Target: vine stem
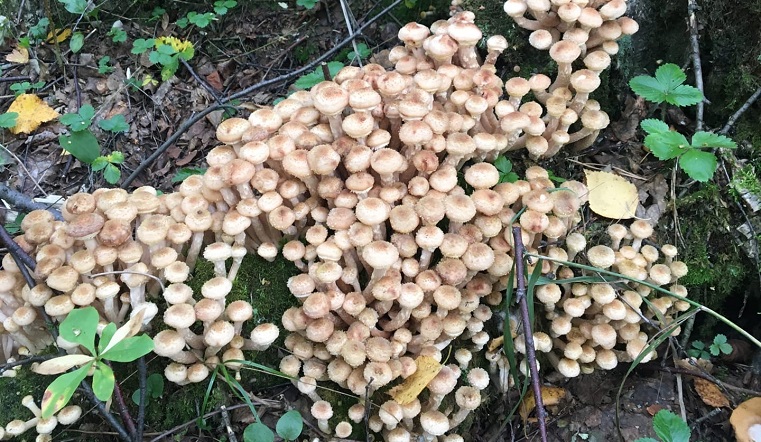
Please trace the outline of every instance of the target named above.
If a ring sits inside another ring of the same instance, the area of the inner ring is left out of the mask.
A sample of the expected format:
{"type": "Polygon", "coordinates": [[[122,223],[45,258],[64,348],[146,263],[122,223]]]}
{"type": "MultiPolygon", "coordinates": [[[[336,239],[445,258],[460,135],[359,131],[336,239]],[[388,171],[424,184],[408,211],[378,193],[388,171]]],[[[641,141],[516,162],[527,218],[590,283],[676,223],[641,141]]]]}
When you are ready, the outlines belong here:
{"type": "Polygon", "coordinates": [[[515,247],[515,259],[517,287],[516,292],[516,301],[518,302],[522,320],[527,360],[529,368],[533,392],[535,400],[536,413],[542,442],[547,442],[546,418],[547,414],[543,404],[541,388],[538,370],[536,363],[536,356],[526,293],[526,282],[524,276],[524,266],[525,248],[522,242],[521,227],[517,226],[512,228],[515,247]]]}
{"type": "Polygon", "coordinates": [[[654,284],[614,272],[587,265],[561,260],[527,252],[525,256],[529,256],[558,263],[566,266],[579,268],[585,270],[615,277],[638,283],[669,296],[688,303],[696,308],[697,310],[702,311],[718,319],[743,336],[761,349],[761,341],[760,341],[727,318],[710,308],[690,299],[681,296],[654,284]]]}

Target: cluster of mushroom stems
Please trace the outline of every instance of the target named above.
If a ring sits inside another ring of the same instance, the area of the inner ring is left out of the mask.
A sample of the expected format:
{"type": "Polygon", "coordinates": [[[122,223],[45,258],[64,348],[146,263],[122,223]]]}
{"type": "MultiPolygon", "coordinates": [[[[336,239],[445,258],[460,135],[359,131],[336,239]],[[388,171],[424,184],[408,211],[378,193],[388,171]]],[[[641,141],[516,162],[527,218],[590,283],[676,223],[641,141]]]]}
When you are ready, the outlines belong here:
{"type": "MultiPolygon", "coordinates": [[[[47,211],[33,211],[24,220],[16,242],[36,260],[35,287],[27,288],[14,261],[6,254],[0,274],[0,354],[5,361],[21,352],[38,352],[52,343],[37,308],[59,322],[75,307],[94,305],[103,321],[120,324],[142,310],[145,331],[163,320],[162,330],[153,336],[156,354],[168,358],[165,378],[179,385],[202,382],[219,362],[237,371],[246,350],[264,351],[280,336],[277,324],[260,324],[246,337],[241,335],[255,308],[248,301],[228,299],[244,255],[254,253],[271,262],[280,253],[301,271],[287,282],[296,303],[281,318],[287,352],[279,367],[314,404],[311,411],[323,432],[345,438],[366,417],[363,401],[350,408],[348,418],[331,428],[332,406],[320,397],[317,383],[329,380],[361,397],[376,391],[415,374],[421,355],[443,363],[446,348],[454,348],[455,361],[444,365],[420,397],[407,402],[383,401],[370,413],[369,427],[389,441],[434,440],[457,442],[456,427],[481,403],[481,391],[490,384],[489,372],[470,363],[491,339],[485,328],[506,287],[515,256],[511,227],[518,224],[527,251],[569,261],[583,257],[589,264],[668,286],[687,271],[671,247],[641,246],[653,229],[644,221],[610,227],[611,246],[586,247],[584,236],[576,231],[587,190],[583,183],[567,180],[558,189],[543,167],[528,167],[522,180],[502,183],[499,171],[489,161],[509,151],[525,148],[533,159],[552,157],[566,144],[588,145],[609,120],[589,94],[600,85],[599,75],[617,49],[616,38],[636,32],[636,22],[623,16],[627,5],[622,0],[592,1],[507,0],[504,10],[522,27],[533,30],[529,41],[536,49],[548,49],[559,70],[554,81],[542,74],[501,80],[494,64],[509,44],[501,35],[487,39],[488,54],[482,62],[475,48],[482,36],[471,12],[459,12],[429,28],[412,22],[398,32],[404,44],[389,51],[395,69],[387,71],[377,64],[343,68],[335,77],[243,118],[229,118],[216,129],[221,145],[208,152],[206,174],[187,177],[175,193],[160,194],[147,185],[130,193],[116,188],[72,195],[62,208],[64,221],[55,221],[47,211]],[[214,274],[196,294],[187,283],[200,256],[214,264],[214,274]]],[[[639,326],[650,321],[665,321],[686,306],[664,297],[650,300],[658,315],[640,307],[650,290],[634,283],[624,291],[610,284],[560,284],[540,285],[535,296],[544,305],[551,330],[535,335],[536,347],[568,378],[596,368],[608,369],[640,353],[648,336],[639,326]]],[[[542,271],[566,280],[574,270],[542,260],[542,271]]],[[[496,376],[507,371],[500,352],[486,352],[496,376]]],[[[74,354],[81,349],[59,337],[56,345],[74,354]]],[[[686,294],[683,287],[671,284],[671,290],[686,294]]],[[[522,335],[514,333],[519,352],[522,335]]]]}

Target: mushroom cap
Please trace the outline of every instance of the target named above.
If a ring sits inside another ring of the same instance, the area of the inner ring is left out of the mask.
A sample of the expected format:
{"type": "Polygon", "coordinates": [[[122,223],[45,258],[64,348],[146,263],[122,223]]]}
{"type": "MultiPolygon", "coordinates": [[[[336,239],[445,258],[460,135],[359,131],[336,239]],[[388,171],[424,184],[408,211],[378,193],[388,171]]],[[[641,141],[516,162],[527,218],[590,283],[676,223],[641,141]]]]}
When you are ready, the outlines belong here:
{"type": "Polygon", "coordinates": [[[435,436],[441,436],[449,430],[449,421],[446,415],[437,410],[429,410],[420,415],[420,424],[424,431],[429,434],[435,436]]]}
{"type": "Polygon", "coordinates": [[[208,345],[214,347],[221,347],[229,343],[235,335],[234,328],[232,324],[226,321],[217,321],[210,325],[206,331],[204,337],[204,342],[208,345]]]}
{"type": "Polygon", "coordinates": [[[602,245],[597,245],[590,248],[587,252],[587,257],[591,265],[599,268],[606,269],[612,266],[615,262],[615,252],[609,247],[602,245]]]}
{"type": "Polygon", "coordinates": [[[320,420],[326,420],[330,419],[333,415],[333,410],[331,405],[328,401],[321,400],[314,403],[311,408],[311,413],[314,418],[320,420]]]}

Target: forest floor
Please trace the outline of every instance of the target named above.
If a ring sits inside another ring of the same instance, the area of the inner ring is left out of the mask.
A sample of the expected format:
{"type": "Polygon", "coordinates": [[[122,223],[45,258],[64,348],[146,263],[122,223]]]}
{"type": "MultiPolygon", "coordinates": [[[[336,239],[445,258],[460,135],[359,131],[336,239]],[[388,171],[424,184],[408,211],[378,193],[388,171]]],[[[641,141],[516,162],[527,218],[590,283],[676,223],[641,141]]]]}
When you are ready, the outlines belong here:
{"type": "MultiPolygon", "coordinates": [[[[50,0],[50,18],[60,33],[72,29],[84,37],[81,48],[73,52],[71,34],[48,40],[46,31],[36,44],[31,28],[46,16],[39,11],[21,10],[19,25],[4,35],[6,47],[0,39],[0,56],[11,54],[20,38],[32,38],[27,62],[6,62],[2,67],[0,82],[0,110],[6,111],[15,97],[12,85],[26,83],[25,90],[51,102],[59,114],[75,113],[88,104],[96,110],[94,122],[122,115],[129,129],[116,135],[93,124],[91,130],[100,142],[100,155],[121,152],[124,156],[117,187],[138,168],[143,169],[126,188],[148,185],[165,192],[171,190],[183,177],[203,170],[205,153],[217,145],[214,129],[231,107],[212,111],[185,129],[182,125],[224,98],[252,85],[292,73],[329,50],[348,35],[343,12],[336,2],[319,3],[311,11],[291,4],[242,2],[225,14],[213,13],[210,25],[203,27],[192,23],[182,29],[175,22],[187,12],[210,13],[212,3],[157,3],[137,1],[128,6],[105,5],[97,14],[72,15],[61,2],[50,0]],[[161,69],[149,59],[148,50],[134,52],[135,41],[170,36],[193,42],[194,54],[186,61],[177,61],[176,73],[163,81],[161,69]],[[152,162],[147,158],[182,127],[178,140],[152,162]]],[[[619,432],[626,441],[653,435],[652,416],[662,407],[686,416],[696,440],[730,440],[729,407],[707,415],[715,408],[704,403],[696,392],[690,376],[670,374],[671,360],[662,367],[660,358],[626,376],[628,364],[615,370],[552,383],[565,389],[562,401],[550,407],[549,429],[551,441],[615,441],[619,432]],[[620,399],[620,422],[616,427],[616,399],[620,399]]],[[[671,217],[671,171],[642,148],[638,122],[648,114],[647,105],[630,94],[624,106],[615,113],[619,116],[593,147],[585,151],[566,153],[544,165],[560,177],[583,180],[583,169],[615,171],[637,184],[643,207],[652,218],[671,217]]],[[[110,186],[103,174],[63,153],[58,137],[67,133],[66,127],[58,121],[43,125],[31,135],[2,132],[3,147],[1,181],[30,197],[63,196],[110,186]]],[[[502,421],[516,403],[516,394],[503,395],[490,391],[491,401],[477,415],[470,433],[472,440],[538,440],[535,424],[524,425],[519,417],[502,421]]],[[[428,5],[418,4],[414,10],[401,7],[369,26],[357,40],[361,57],[389,67],[383,52],[395,44],[399,26],[428,5]]],[[[717,362],[717,376],[728,388],[723,391],[733,406],[747,397],[750,380],[749,355],[730,363],[717,362]]],[[[285,81],[279,81],[232,102],[243,115],[288,94],[292,83],[304,75],[292,75],[285,81]]],[[[282,386],[255,392],[261,398],[302,404],[291,389],[282,386]]],[[[353,2],[354,27],[377,14],[385,5],[353,2]]],[[[205,434],[191,425],[181,430],[185,440],[215,440],[214,431],[205,434]]],[[[349,64],[350,44],[326,60],[349,64]]],[[[233,427],[240,432],[247,417],[234,415],[233,427]]],[[[518,172],[530,165],[520,158],[512,159],[518,172]]],[[[97,424],[83,427],[89,439],[97,424]]],[[[429,19],[446,16],[444,11],[435,11],[429,19]]],[[[153,435],[168,428],[147,428],[153,435]]],[[[677,114],[671,120],[691,124],[677,114]]],[[[666,239],[673,233],[661,232],[666,239]]]]}

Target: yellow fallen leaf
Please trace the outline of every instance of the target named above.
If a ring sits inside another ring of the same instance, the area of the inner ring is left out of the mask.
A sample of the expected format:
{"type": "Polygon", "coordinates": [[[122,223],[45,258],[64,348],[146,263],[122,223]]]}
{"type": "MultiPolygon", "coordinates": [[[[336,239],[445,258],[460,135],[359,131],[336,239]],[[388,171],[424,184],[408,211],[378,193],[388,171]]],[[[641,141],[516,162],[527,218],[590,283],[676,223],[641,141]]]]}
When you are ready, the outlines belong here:
{"type": "Polygon", "coordinates": [[[639,203],[639,196],[636,188],[632,183],[617,175],[611,173],[586,170],[585,171],[589,192],[588,196],[590,209],[597,214],[612,219],[629,219],[635,217],[635,211],[639,203]]]}
{"type": "Polygon", "coordinates": [[[411,403],[423,390],[434,377],[438,374],[443,366],[430,356],[419,356],[416,360],[416,371],[401,384],[389,390],[389,394],[395,401],[401,405],[405,405],[411,403]]]}
{"type": "Polygon", "coordinates": [[[504,335],[501,335],[491,340],[488,345],[488,351],[493,352],[503,345],[504,339],[504,335]]]}
{"type": "Polygon", "coordinates": [[[57,112],[45,103],[37,96],[33,94],[20,94],[12,103],[7,112],[16,112],[18,115],[15,126],[9,129],[13,134],[24,133],[30,133],[39,127],[41,123],[50,121],[60,116],[57,112]]]}
{"type": "Polygon", "coordinates": [[[715,408],[728,407],[730,406],[729,400],[726,397],[716,384],[705,379],[696,377],[693,381],[696,391],[699,395],[705,404],[715,408]]]}
{"type": "Polygon", "coordinates": [[[66,40],[72,34],[72,30],[68,28],[64,29],[55,29],[55,35],[53,31],[48,32],[47,39],[46,37],[46,42],[50,44],[54,44],[56,42],[60,43],[66,40]]]}
{"type": "Polygon", "coordinates": [[[29,59],[29,54],[27,49],[19,46],[17,46],[11,53],[6,56],[6,61],[13,63],[24,64],[28,63],[29,59]]]}
{"type": "MultiPolygon", "coordinates": [[[[561,399],[566,398],[567,392],[565,389],[559,387],[541,386],[541,392],[542,402],[544,406],[548,406],[557,405],[561,399]]],[[[536,401],[532,392],[530,390],[524,398],[520,406],[519,413],[525,424],[531,411],[533,411],[536,405],[536,401]]]]}

